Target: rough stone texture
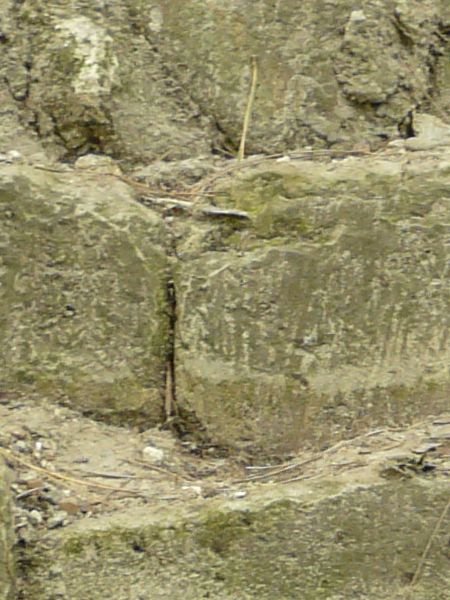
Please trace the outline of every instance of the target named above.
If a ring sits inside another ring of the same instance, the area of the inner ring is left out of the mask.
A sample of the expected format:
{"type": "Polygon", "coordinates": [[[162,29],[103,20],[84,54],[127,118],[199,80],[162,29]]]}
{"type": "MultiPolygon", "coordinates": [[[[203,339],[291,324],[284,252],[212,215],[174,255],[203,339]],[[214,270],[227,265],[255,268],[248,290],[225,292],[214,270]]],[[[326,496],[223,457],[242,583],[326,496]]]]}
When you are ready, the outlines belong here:
{"type": "MultiPolygon", "coordinates": [[[[166,359],[175,358],[175,399],[180,417],[193,413],[212,440],[259,454],[287,453],[308,445],[317,448],[382,423],[402,423],[449,406],[449,128],[415,116],[416,108],[450,120],[449,0],[321,0],[303,3],[293,0],[193,0],[0,1],[0,163],[20,161],[17,149],[32,165],[54,159],[76,162],[79,171],[55,174],[15,165],[0,170],[0,334],[4,351],[0,360],[0,391],[29,396],[32,392],[110,420],[150,426],[161,421],[166,359]],[[253,222],[183,220],[179,213],[165,221],[135,202],[129,188],[112,176],[121,172],[109,157],[118,158],[151,186],[192,183],[216,168],[210,154],[236,153],[250,84],[250,57],[258,62],[258,84],[247,143],[247,153],[287,152],[307,146],[350,148],[361,142],[367,150],[400,135],[404,147],[384,156],[326,164],[264,162],[216,185],[216,204],[248,211],[253,222]],[[168,280],[174,275],[177,304],[167,305],[168,280]],[[174,250],[179,260],[172,274],[168,254],[174,250]],[[176,326],[175,356],[171,354],[172,326],[176,326]]],[[[212,500],[205,515],[197,505],[150,514],[125,513],[53,532],[24,552],[23,572],[29,584],[24,596],[33,600],[103,598],[174,598],[346,600],[351,597],[390,600],[409,596],[408,584],[447,497],[442,481],[406,481],[339,487],[335,480],[299,489],[283,489],[255,504],[228,506],[212,500]]],[[[413,597],[418,600],[441,600],[449,595],[447,540],[439,533],[413,597]]],[[[0,583],[11,597],[11,571],[4,533],[2,481],[0,472],[0,583]]]]}
{"type": "Polygon", "coordinates": [[[44,143],[52,156],[71,158],[93,151],[116,155],[130,159],[146,159],[160,157],[173,158],[210,150],[207,138],[208,119],[203,117],[173,76],[170,67],[161,60],[158,47],[150,39],[152,24],[150,19],[151,7],[140,6],[140,2],[78,3],[32,1],[26,4],[4,3],[2,26],[3,57],[0,68],[6,83],[5,95],[9,94],[10,112],[14,110],[24,128],[44,143]]]}
{"type": "Polygon", "coordinates": [[[27,550],[27,599],[32,600],[50,600],[56,596],[76,600],[108,598],[113,588],[115,600],[163,599],[194,600],[213,598],[220,600],[299,600],[343,600],[349,598],[366,598],[372,600],[406,600],[411,590],[415,600],[444,600],[450,598],[447,531],[443,527],[434,538],[418,583],[412,591],[409,585],[434,527],[448,500],[448,487],[446,481],[422,481],[418,479],[385,483],[345,485],[336,480],[332,480],[268,490],[250,501],[208,501],[201,511],[195,504],[177,510],[161,509],[155,513],[147,509],[87,520],[58,532],[49,532],[42,545],[27,550]]]}
{"type": "Polygon", "coordinates": [[[12,393],[38,393],[56,401],[65,401],[74,407],[116,421],[151,425],[161,420],[165,356],[167,351],[166,273],[165,232],[162,220],[135,202],[129,188],[113,177],[77,172],[56,174],[23,166],[4,166],[0,172],[0,253],[1,263],[0,330],[3,350],[0,365],[1,388],[12,393]]]}
{"type": "Polygon", "coordinates": [[[0,600],[13,600],[14,596],[14,564],[12,551],[13,537],[12,522],[11,503],[9,487],[9,479],[7,475],[7,469],[2,457],[0,455],[0,600]]]}
{"type": "Polygon", "coordinates": [[[450,116],[448,39],[450,20],[447,0],[361,0],[356,7],[351,0],[323,0],[300,4],[295,0],[264,0],[223,2],[216,0],[173,0],[92,2],[30,1],[25,3],[3,0],[0,10],[1,137],[6,150],[20,142],[30,155],[38,155],[41,141],[50,155],[72,159],[87,152],[101,152],[132,161],[185,158],[215,150],[235,152],[239,143],[250,78],[249,57],[256,55],[259,66],[258,86],[247,147],[249,152],[284,151],[309,144],[350,146],[364,139],[374,145],[387,138],[396,137],[410,110],[420,106],[443,117],[450,116]]]}
{"type": "Polygon", "coordinates": [[[450,152],[448,147],[433,154],[392,150],[389,154],[330,162],[295,160],[288,162],[264,161],[216,184],[218,204],[248,211],[254,221],[243,229],[231,224],[185,232],[176,254],[180,259],[176,283],[178,306],[176,364],[178,402],[195,413],[215,440],[257,452],[289,452],[309,444],[319,447],[343,436],[349,436],[382,423],[403,423],[448,406],[450,351],[449,338],[450,316],[450,152]]]}
{"type": "Polygon", "coordinates": [[[349,144],[364,139],[373,142],[398,134],[397,127],[412,107],[424,102],[432,88],[439,93],[433,73],[448,62],[448,57],[437,58],[445,41],[439,35],[440,29],[448,26],[448,10],[441,1],[414,2],[360,1],[356,10],[352,1],[323,0],[300,5],[294,0],[279,2],[263,0],[249,3],[238,0],[230,3],[179,0],[171,3],[161,2],[162,21],[161,34],[166,34],[171,43],[162,46],[162,53],[168,55],[170,64],[187,61],[184,78],[194,100],[211,112],[231,147],[237,147],[250,79],[249,58],[255,54],[259,63],[259,82],[249,140],[249,149],[266,152],[301,147],[309,143],[317,145],[349,144]]]}

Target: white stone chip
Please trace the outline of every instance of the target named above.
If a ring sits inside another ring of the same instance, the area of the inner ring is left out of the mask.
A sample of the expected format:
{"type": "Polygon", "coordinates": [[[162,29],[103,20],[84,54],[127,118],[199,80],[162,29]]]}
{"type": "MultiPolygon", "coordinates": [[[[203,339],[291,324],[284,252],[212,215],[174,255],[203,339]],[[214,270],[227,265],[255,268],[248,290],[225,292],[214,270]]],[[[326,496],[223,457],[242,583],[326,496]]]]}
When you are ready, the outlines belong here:
{"type": "Polygon", "coordinates": [[[154,464],[159,464],[163,462],[164,456],[164,451],[160,449],[153,446],[147,446],[142,450],[143,459],[147,462],[154,464]]]}

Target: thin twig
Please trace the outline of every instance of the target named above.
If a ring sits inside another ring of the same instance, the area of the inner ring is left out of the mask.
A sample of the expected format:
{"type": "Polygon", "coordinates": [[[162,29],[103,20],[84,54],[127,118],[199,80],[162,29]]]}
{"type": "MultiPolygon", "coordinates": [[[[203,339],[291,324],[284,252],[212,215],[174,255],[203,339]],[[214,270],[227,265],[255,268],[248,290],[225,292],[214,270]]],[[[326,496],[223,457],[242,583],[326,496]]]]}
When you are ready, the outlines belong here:
{"type": "MultiPolygon", "coordinates": [[[[188,191],[177,190],[169,191],[159,188],[153,188],[147,184],[126,176],[114,173],[100,172],[93,170],[83,170],[82,172],[89,175],[113,177],[133,187],[137,190],[147,191],[146,192],[168,196],[172,196],[174,195],[184,197],[189,197],[196,196],[198,192],[187,190],[188,191]]],[[[64,174],[77,174],[80,172],[76,170],[54,168],[36,164],[31,167],[40,170],[64,174]]],[[[207,193],[203,195],[213,195],[207,193]]]]}
{"type": "Polygon", "coordinates": [[[33,495],[37,492],[41,492],[44,489],[43,486],[39,486],[25,491],[20,493],[16,495],[15,499],[18,500],[26,498],[33,495]]]}
{"type": "MultiPolygon", "coordinates": [[[[120,488],[117,488],[122,492],[128,493],[130,492],[129,490],[125,490],[125,487],[130,483],[130,479],[124,481],[120,484],[120,488]]],[[[102,503],[104,503],[110,499],[115,492],[117,490],[110,490],[105,496],[102,503]]]]}
{"type": "MultiPolygon", "coordinates": [[[[174,190],[170,191],[159,188],[154,188],[147,184],[136,180],[125,175],[120,175],[113,173],[104,173],[93,171],[85,170],[84,173],[95,177],[102,176],[115,178],[129,185],[139,192],[140,191],[159,196],[158,200],[161,202],[161,196],[168,198],[169,202],[173,202],[173,198],[191,198],[195,200],[199,197],[213,197],[217,194],[213,192],[207,191],[213,182],[223,177],[234,170],[255,165],[285,157],[293,160],[298,159],[311,159],[325,157],[363,156],[371,153],[364,151],[354,150],[310,149],[308,150],[300,150],[288,153],[278,153],[250,156],[245,161],[239,160],[219,169],[214,173],[204,178],[194,185],[188,190],[174,190]]],[[[68,175],[72,175],[80,171],[64,168],[60,168],[34,164],[32,167],[36,169],[68,175]]],[[[179,207],[183,208],[182,200],[179,207]]]]}
{"type": "MultiPolygon", "coordinates": [[[[10,451],[2,448],[0,448],[0,453],[4,455],[8,459],[16,462],[26,467],[35,471],[46,475],[47,477],[68,482],[87,487],[93,487],[101,489],[105,489],[120,492],[124,490],[110,485],[91,482],[63,475],[59,473],[53,472],[41,467],[39,467],[20,458],[10,451]]],[[[131,493],[134,495],[143,495],[139,492],[135,491],[127,491],[127,493],[131,493]]]]}
{"type": "Polygon", "coordinates": [[[111,479],[140,479],[140,477],[135,475],[125,474],[112,473],[108,473],[92,471],[88,471],[78,470],[79,473],[83,474],[84,477],[95,477],[111,479]]]}
{"type": "Polygon", "coordinates": [[[318,478],[322,476],[322,473],[318,472],[320,473],[318,473],[314,475],[300,475],[286,480],[282,480],[280,483],[286,484],[308,479],[309,480],[318,478]]]}
{"type": "MultiPolygon", "coordinates": [[[[185,197],[189,198],[197,195],[196,191],[187,191],[177,190],[169,191],[159,188],[153,188],[145,183],[139,182],[129,177],[107,173],[103,174],[100,173],[100,175],[105,175],[111,176],[116,178],[133,187],[138,190],[146,191],[150,193],[167,196],[178,196],[185,197]]],[[[206,193],[202,195],[214,195],[211,193],[206,193]]],[[[99,175],[99,172],[94,174],[99,175]]]]}
{"type": "Polygon", "coordinates": [[[249,94],[245,112],[241,139],[238,153],[237,157],[240,162],[244,159],[245,151],[245,146],[249,123],[255,95],[258,74],[257,59],[256,55],[252,55],[251,60],[252,78],[250,92],[249,94]]]}
{"type": "Polygon", "coordinates": [[[167,469],[150,464],[143,461],[136,460],[126,459],[126,462],[143,467],[147,469],[152,470],[158,472],[162,474],[169,475],[177,479],[181,479],[188,482],[197,481],[193,478],[175,473],[167,469]]]}
{"type": "Polygon", "coordinates": [[[241,483],[253,482],[275,477],[287,472],[303,466],[312,462],[319,460],[322,456],[315,456],[307,460],[301,462],[278,466],[277,465],[273,466],[273,470],[265,471],[264,473],[252,475],[246,478],[238,480],[233,481],[234,484],[241,483]]]}
{"type": "MultiPolygon", "coordinates": [[[[410,588],[414,587],[420,577],[424,564],[426,560],[432,544],[443,522],[450,507],[450,497],[440,516],[429,538],[426,546],[423,552],[413,577],[410,584],[410,588]]],[[[406,600],[411,597],[412,589],[407,592],[406,600]]]]}
{"type": "MultiPolygon", "coordinates": [[[[166,361],[165,378],[165,392],[164,405],[165,417],[166,421],[170,419],[178,414],[177,405],[175,394],[174,367],[171,360],[166,361]]],[[[172,296],[172,304],[174,301],[174,296],[172,296]]],[[[173,337],[173,330],[171,333],[171,337],[173,337]]],[[[173,293],[173,287],[172,290],[173,293]]]]}
{"type": "MultiPolygon", "coordinates": [[[[263,472],[251,474],[246,478],[233,481],[236,484],[257,482],[276,477],[315,461],[319,460],[325,455],[336,453],[340,448],[354,444],[358,441],[362,441],[366,438],[381,434],[386,432],[387,428],[379,428],[365,433],[348,440],[342,440],[331,447],[317,454],[311,458],[301,462],[286,463],[279,465],[273,465],[255,466],[247,467],[247,469],[258,470],[263,472]]],[[[381,451],[387,451],[401,446],[403,442],[401,442],[382,448],[381,451]]],[[[300,479],[296,477],[297,478],[285,480],[284,483],[300,479]]],[[[364,463],[357,462],[354,466],[364,466],[364,463]]],[[[427,420],[419,422],[421,424],[427,422],[427,420]]]]}

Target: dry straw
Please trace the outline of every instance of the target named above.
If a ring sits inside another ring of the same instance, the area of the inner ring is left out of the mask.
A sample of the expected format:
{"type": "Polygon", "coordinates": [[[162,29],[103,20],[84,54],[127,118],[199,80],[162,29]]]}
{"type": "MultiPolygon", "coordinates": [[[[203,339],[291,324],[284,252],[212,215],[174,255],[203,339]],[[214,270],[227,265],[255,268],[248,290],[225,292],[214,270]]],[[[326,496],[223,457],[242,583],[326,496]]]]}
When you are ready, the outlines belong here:
{"type": "Polygon", "coordinates": [[[251,57],[251,64],[252,78],[250,90],[248,98],[245,112],[241,139],[237,157],[241,161],[244,159],[245,153],[245,147],[248,129],[255,95],[258,75],[258,71],[257,58],[254,54],[251,57]]]}

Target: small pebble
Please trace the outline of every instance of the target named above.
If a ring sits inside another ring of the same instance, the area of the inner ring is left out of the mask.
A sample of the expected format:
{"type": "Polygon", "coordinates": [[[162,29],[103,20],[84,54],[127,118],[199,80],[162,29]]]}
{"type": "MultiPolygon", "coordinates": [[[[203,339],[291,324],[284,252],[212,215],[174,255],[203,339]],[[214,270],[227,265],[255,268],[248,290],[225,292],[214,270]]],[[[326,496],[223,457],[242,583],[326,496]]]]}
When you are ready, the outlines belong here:
{"type": "Polygon", "coordinates": [[[21,440],[19,440],[15,442],[14,447],[15,450],[21,453],[26,453],[28,450],[28,444],[25,442],[21,440]]]}
{"type": "Polygon", "coordinates": [[[365,21],[366,17],[363,10],[355,10],[351,12],[350,18],[350,22],[355,23],[361,23],[365,21]]]}
{"type": "Polygon", "coordinates": [[[47,527],[48,529],[52,529],[64,526],[67,522],[67,513],[64,511],[57,511],[48,519],[47,523],[47,527]]]}
{"type": "Polygon", "coordinates": [[[233,493],[233,498],[238,499],[240,499],[246,497],[247,493],[246,491],[240,490],[233,493]]]}
{"type": "Polygon", "coordinates": [[[194,493],[195,496],[201,497],[202,495],[202,487],[198,485],[183,485],[181,489],[186,490],[188,490],[194,493]]]}
{"type": "Polygon", "coordinates": [[[145,461],[154,464],[161,464],[164,458],[164,451],[160,449],[153,446],[147,446],[142,450],[143,457],[145,461]]]}
{"type": "Polygon", "coordinates": [[[9,163],[18,162],[22,160],[22,154],[16,150],[11,150],[5,153],[0,153],[0,162],[4,162],[9,163]]]}
{"type": "Polygon", "coordinates": [[[62,575],[63,571],[64,570],[60,567],[58,566],[51,566],[49,569],[48,574],[50,578],[54,578],[59,576],[62,575]]]}
{"type": "Polygon", "coordinates": [[[19,440],[25,440],[27,437],[27,432],[23,429],[16,429],[18,430],[13,430],[11,433],[11,435],[19,440]]]}
{"type": "Polygon", "coordinates": [[[43,523],[43,517],[40,511],[33,509],[28,514],[28,520],[32,526],[37,526],[43,523]]]}

